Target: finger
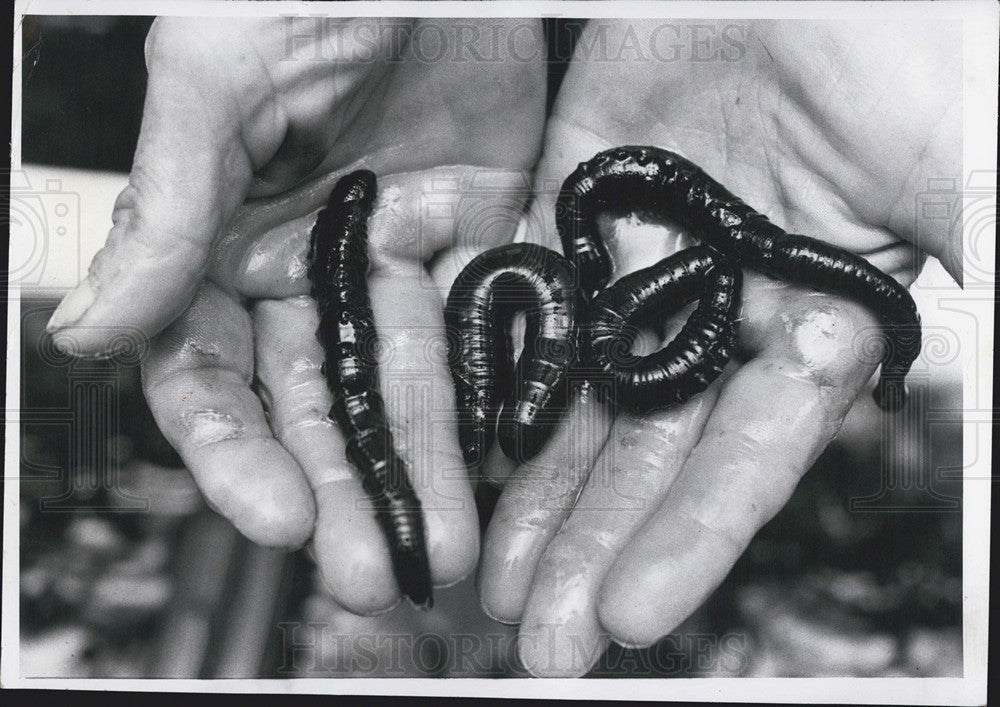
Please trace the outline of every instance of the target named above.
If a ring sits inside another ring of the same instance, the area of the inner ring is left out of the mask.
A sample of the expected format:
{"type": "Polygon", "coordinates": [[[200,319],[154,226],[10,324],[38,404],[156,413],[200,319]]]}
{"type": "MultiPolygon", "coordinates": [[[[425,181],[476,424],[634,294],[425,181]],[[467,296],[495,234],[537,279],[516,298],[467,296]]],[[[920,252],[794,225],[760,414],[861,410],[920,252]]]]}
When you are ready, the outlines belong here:
{"type": "Polygon", "coordinates": [[[113,225],[104,248],[96,255],[83,282],[66,297],[49,321],[49,332],[69,329],[84,352],[105,353],[112,327],[133,326],[151,337],[179,315],[193,298],[204,273],[211,243],[246,195],[255,166],[266,160],[279,146],[285,131],[284,116],[268,98],[269,82],[259,61],[226,61],[216,48],[245,40],[236,27],[226,29],[200,19],[171,18],[157,21],[149,32],[146,49],[149,74],[143,121],[129,182],[114,206],[113,225]]]}
{"type": "Polygon", "coordinates": [[[294,547],[302,545],[312,533],[316,514],[313,497],[301,468],[271,434],[258,398],[249,389],[254,363],[249,315],[239,304],[209,284],[200,289],[190,308],[151,343],[150,353],[142,369],[143,388],[159,428],[182,457],[211,506],[234,523],[241,532],[256,543],[269,546],[294,547]]]}
{"type": "Polygon", "coordinates": [[[600,622],[619,643],[644,647],[670,631],[695,609],[722,580],[759,528],[785,504],[800,478],[834,436],[857,393],[874,370],[874,362],[860,362],[854,348],[857,334],[876,323],[870,314],[857,305],[823,295],[807,296],[801,291],[788,287],[782,297],[771,302],[769,328],[769,343],[758,356],[743,366],[726,384],[699,440],[660,507],[620,554],[602,586],[598,607],[600,622]]]}
{"type": "MultiPolygon", "coordinates": [[[[422,281],[444,299],[458,274],[473,257],[490,248],[513,241],[531,187],[523,171],[480,167],[454,166],[379,178],[377,216],[383,225],[378,234],[370,233],[369,247],[377,257],[410,259],[427,264],[422,281]]],[[[238,210],[226,232],[213,249],[209,275],[213,281],[250,298],[282,299],[310,292],[305,270],[312,227],[334,184],[347,173],[363,166],[379,173],[390,168],[377,161],[357,164],[300,185],[280,195],[253,200],[238,210]]]]}
{"type": "Polygon", "coordinates": [[[538,562],[550,541],[569,514],[598,454],[606,441],[612,418],[611,410],[591,389],[575,398],[563,421],[538,456],[518,467],[508,480],[494,510],[484,539],[483,554],[477,579],[481,605],[487,615],[502,623],[516,623],[520,621],[538,562]]]}
{"type": "Polygon", "coordinates": [[[469,477],[457,440],[454,391],[448,366],[443,311],[447,291],[440,284],[451,280],[449,276],[480,251],[513,238],[511,207],[522,199],[525,191],[510,193],[510,181],[523,179],[518,173],[460,168],[408,174],[379,181],[380,199],[369,225],[371,271],[368,280],[372,308],[382,349],[379,356],[380,385],[397,449],[409,464],[409,473],[423,510],[433,579],[436,585],[450,585],[471,574],[479,555],[479,525],[469,477]],[[492,205],[500,205],[502,219],[491,218],[492,205]],[[475,186],[488,176],[490,187],[476,191],[475,186]]]}
{"type": "Polygon", "coordinates": [[[533,577],[519,632],[518,644],[520,660],[533,675],[541,677],[575,677],[584,675],[599,659],[611,640],[598,621],[597,604],[600,586],[622,548],[659,505],[698,438],[717,399],[722,379],[681,406],[641,417],[620,413],[615,419],[608,443],[604,446],[569,517],[548,544],[533,577]]]}
{"type": "Polygon", "coordinates": [[[380,386],[397,450],[408,463],[408,472],[422,507],[433,579],[437,585],[455,583],[471,572],[479,555],[478,522],[468,474],[458,444],[453,412],[454,400],[449,373],[441,356],[434,353],[444,336],[442,302],[436,291],[420,285],[420,275],[412,271],[391,273],[377,270],[368,278],[372,305],[382,351],[379,356],[380,386]]]}
{"type": "MultiPolygon", "coordinates": [[[[278,194],[249,200],[238,208],[223,233],[213,245],[209,260],[207,276],[221,287],[249,298],[280,299],[309,293],[310,287],[306,271],[311,231],[321,208],[325,205],[336,182],[346,174],[363,165],[353,163],[347,167],[308,180],[278,194]]],[[[377,169],[377,165],[365,162],[365,166],[377,169]]]]}
{"type": "Polygon", "coordinates": [[[400,600],[387,543],[357,474],[345,456],[345,439],[328,416],[333,401],[320,370],[325,356],[315,336],[318,324],[315,299],[302,296],[286,300],[262,300],[255,305],[253,313],[257,373],[260,395],[267,409],[271,427],[277,439],[303,469],[316,498],[317,518],[313,541],[313,555],[327,588],[340,605],[356,614],[369,615],[390,609],[400,600]]]}
{"type": "MultiPolygon", "coordinates": [[[[513,622],[520,620],[539,560],[546,547],[566,518],[594,460],[601,451],[610,428],[610,417],[579,406],[562,425],[575,433],[563,432],[559,447],[554,440],[543,453],[544,458],[515,471],[508,482],[512,487],[502,495],[488,532],[479,582],[484,610],[499,620],[513,622]],[[566,473],[567,468],[583,467],[582,473],[566,473]]],[[[656,262],[678,247],[680,234],[674,229],[661,225],[601,216],[598,223],[601,235],[609,244],[616,266],[615,277],[656,262]]],[[[636,343],[636,353],[642,355],[660,349],[662,331],[643,331],[636,343]]],[[[496,480],[505,470],[489,458],[484,466],[484,476],[496,480]]],[[[683,317],[673,317],[670,322],[663,322],[667,338],[672,338],[683,322],[683,317]]],[[[541,188],[535,206],[544,209],[556,193],[541,188]]],[[[564,170],[567,154],[549,158],[552,164],[542,169],[564,170]]],[[[539,235],[547,245],[559,248],[558,240],[547,229],[539,235]]],[[[546,184],[544,173],[535,184],[546,184]]]]}
{"type": "Polygon", "coordinates": [[[319,210],[303,216],[284,221],[254,238],[247,239],[242,248],[234,248],[226,254],[227,260],[224,264],[213,263],[210,275],[214,281],[227,283],[243,296],[251,298],[281,299],[308,294],[311,288],[307,275],[309,238],[319,210]]]}

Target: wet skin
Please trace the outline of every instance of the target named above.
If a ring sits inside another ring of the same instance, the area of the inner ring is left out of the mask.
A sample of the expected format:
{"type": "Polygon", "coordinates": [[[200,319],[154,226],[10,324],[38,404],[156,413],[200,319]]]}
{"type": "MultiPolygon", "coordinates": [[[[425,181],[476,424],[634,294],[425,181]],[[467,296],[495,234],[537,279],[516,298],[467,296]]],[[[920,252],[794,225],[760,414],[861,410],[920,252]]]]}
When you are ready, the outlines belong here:
{"type": "MultiPolygon", "coordinates": [[[[131,326],[155,337],[143,373],[146,394],[163,431],[183,456],[210,503],[258,543],[291,547],[313,538],[313,553],[337,602],[358,614],[386,610],[399,600],[388,554],[360,483],[344,460],[344,440],[326,417],[331,401],[319,369],[324,354],[313,336],[318,322],[304,270],[308,230],[338,176],[364,166],[378,174],[382,193],[371,222],[371,303],[385,346],[379,360],[387,379],[398,374],[415,405],[388,408],[404,455],[432,437],[431,454],[414,457],[415,489],[426,511],[433,582],[453,583],[473,570],[479,549],[475,511],[452,418],[438,424],[431,411],[454,410],[442,316],[445,294],[460,270],[476,253],[512,240],[517,222],[478,230],[461,225],[490,208],[517,215],[523,197],[516,194],[541,147],[544,74],[540,62],[463,63],[282,61],[286,28],[279,23],[157,21],[146,49],[150,75],[143,129],[129,186],[118,199],[107,246],[93,262],[88,280],[66,299],[50,328],[83,352],[103,352],[116,327],[131,326]],[[484,169],[515,191],[469,197],[484,169]],[[420,205],[431,198],[455,216],[422,221],[420,205]]],[[[856,337],[879,323],[866,308],[841,298],[779,283],[748,269],[744,278],[738,355],[715,383],[677,408],[640,417],[613,413],[596,396],[582,393],[539,456],[517,469],[488,458],[482,473],[507,485],[485,538],[478,584],[483,607],[501,621],[520,622],[520,657],[538,675],[583,675],[610,640],[645,646],[677,626],[719,583],[757,530],[785,503],[798,480],[831,438],[874,370],[881,355],[858,359],[856,337]]],[[[733,61],[574,61],[561,90],[536,172],[537,197],[527,218],[528,239],[558,250],[552,187],[589,156],[617,144],[653,144],[681,153],[788,232],[806,233],[859,255],[908,286],[928,252],[959,279],[962,253],[945,231],[923,231],[916,251],[912,206],[929,179],[961,176],[961,66],[955,28],[940,24],[745,24],[733,61]]],[[[693,241],[674,225],[601,219],[619,276],[654,263],[693,241]]],[[[583,31],[587,42],[604,22],[612,43],[634,30],[642,42],[655,30],[649,24],[594,21],[583,31]]],[[[660,331],[639,338],[637,353],[649,352],[675,333],[684,314],[660,331]]]]}
{"type": "Polygon", "coordinates": [[[93,261],[87,279],[65,299],[50,325],[56,341],[85,353],[100,353],[121,327],[153,337],[143,369],[144,390],[158,424],[192,471],[208,502],[255,543],[284,547],[310,546],[330,593],[344,607],[363,615],[387,610],[400,601],[388,551],[357,473],[345,459],[345,439],[327,416],[332,401],[320,371],[324,352],[314,337],[318,322],[305,271],[309,231],[338,177],[363,167],[378,175],[380,191],[370,225],[370,298],[380,335],[380,379],[391,428],[424,509],[432,583],[450,585],[473,572],[479,553],[478,517],[455,431],[450,377],[443,348],[443,301],[456,274],[476,253],[512,240],[528,192],[524,177],[539,155],[544,115],[545,80],[540,21],[482,20],[483,31],[471,46],[455,20],[329,20],[318,33],[314,19],[157,19],[145,46],[149,76],[141,135],[128,185],[118,199],[107,244],[93,261]],[[444,61],[424,62],[410,44],[397,42],[400,29],[449,41],[444,61]],[[533,60],[470,61],[462,52],[489,55],[491,38],[500,36],[502,49],[533,60]],[[484,178],[492,188],[474,193],[471,187],[484,178]]]}
{"type": "MultiPolygon", "coordinates": [[[[483,607],[498,620],[519,624],[519,655],[535,675],[570,676],[585,674],[610,641],[645,647],[677,627],[720,583],[759,528],[783,506],[803,474],[837,432],[845,414],[864,389],[885,351],[881,344],[862,350],[881,325],[872,310],[841,297],[771,279],[751,268],[745,268],[737,355],[713,385],[678,407],[641,416],[611,411],[594,395],[573,401],[563,426],[534,460],[517,468],[492,459],[483,475],[506,484],[485,538],[478,582],[483,607]]],[[[905,23],[890,30],[867,23],[739,22],[740,49],[710,61],[573,61],[548,124],[543,157],[535,175],[539,193],[526,222],[545,225],[527,234],[530,240],[559,248],[553,215],[558,193],[550,188],[596,153],[620,145],[656,145],[683,155],[787,232],[807,234],[861,257],[905,286],[913,281],[925,253],[936,256],[957,280],[961,271],[960,245],[946,228],[921,231],[918,251],[913,210],[929,178],[961,176],[961,64],[953,50],[961,41],[957,26],[905,23]]],[[[674,224],[642,214],[597,219],[615,267],[611,280],[653,264],[700,239],[674,224]]],[[[614,47],[630,36],[646,47],[657,26],[640,22],[590,21],[580,43],[591,47],[599,30],[614,47]]],[[[640,335],[633,353],[647,354],[675,336],[688,313],[682,312],[663,327],[640,335]]],[[[732,22],[710,26],[716,38],[732,22]]],[[[683,34],[686,23],[670,22],[683,34]]]]}

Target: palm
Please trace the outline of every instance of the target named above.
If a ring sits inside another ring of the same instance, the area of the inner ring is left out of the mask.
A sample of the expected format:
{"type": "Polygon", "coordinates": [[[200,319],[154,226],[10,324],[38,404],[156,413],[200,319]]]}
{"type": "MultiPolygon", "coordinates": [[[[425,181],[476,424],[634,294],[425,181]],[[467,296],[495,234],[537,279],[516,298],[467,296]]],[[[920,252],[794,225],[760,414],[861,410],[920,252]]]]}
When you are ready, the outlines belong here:
{"type": "MultiPolygon", "coordinates": [[[[614,418],[594,399],[575,401],[563,428],[537,460],[513,471],[488,531],[479,581],[484,608],[501,620],[521,623],[521,657],[535,674],[568,675],[585,673],[611,637],[627,645],[647,645],[673,628],[720,582],[755,533],[788,499],[800,477],[836,433],[847,410],[873,372],[876,361],[857,355],[865,331],[878,324],[869,311],[843,299],[783,284],[746,272],[740,333],[740,357],[709,390],[680,407],[640,419],[623,414],[614,418]]],[[[909,285],[920,266],[912,228],[915,197],[931,177],[952,176],[959,172],[960,139],[953,105],[960,69],[943,50],[950,39],[936,27],[934,37],[910,34],[886,37],[883,28],[760,23],[744,27],[744,50],[737,60],[675,63],[573,61],[549,124],[537,184],[555,184],[595,152],[620,144],[653,144],[680,152],[787,231],[815,236],[865,256],[876,266],[909,285]]],[[[617,263],[616,277],[659,260],[687,242],[670,224],[651,226],[633,219],[603,224],[617,263]]],[[[534,221],[549,227],[534,237],[558,248],[552,221],[555,194],[545,191],[533,206],[534,221]]],[[[945,234],[934,234],[919,246],[939,256],[954,273],[958,262],[943,246],[945,234]]],[[[656,25],[633,25],[643,46],[656,25]]],[[[609,47],[627,28],[619,22],[609,32],[609,47]]]]}
{"type": "MultiPolygon", "coordinates": [[[[535,162],[541,138],[544,85],[540,62],[481,63],[464,58],[416,61],[413,46],[386,40],[374,51],[332,40],[335,33],[350,38],[371,21],[325,24],[321,33],[311,21],[290,29],[283,19],[247,22],[164,24],[154,28],[149,48],[150,90],[146,119],[153,120],[165,102],[198,100],[209,122],[215,110],[227,112],[213,138],[225,145],[216,161],[218,198],[203,209],[205,218],[216,219],[205,282],[191,303],[176,296],[166,306],[183,312],[152,344],[143,383],[159,425],[184,458],[211,503],[252,539],[267,545],[298,545],[313,535],[315,556],[331,591],[343,605],[362,614],[385,609],[398,599],[386,548],[360,484],[344,458],[344,440],[326,417],[332,401],[319,372],[323,354],[315,340],[317,318],[303,267],[311,224],[337,178],[362,165],[378,174],[381,200],[370,225],[371,298],[384,350],[379,373],[390,416],[425,511],[433,579],[438,584],[451,584],[471,572],[478,555],[478,520],[454,431],[453,400],[443,347],[443,290],[471,257],[484,248],[511,241],[527,193],[524,174],[535,162]],[[286,41],[289,33],[312,32],[313,40],[296,40],[290,57],[286,41]],[[170,64],[180,57],[185,59],[180,77],[170,64]]],[[[141,140],[136,161],[166,148],[153,138],[141,140]]],[[[150,190],[144,180],[165,178],[134,170],[130,190],[150,190]]],[[[497,21],[479,27],[485,43],[487,25],[502,31],[512,23],[497,21]]],[[[205,197],[192,189],[193,213],[205,197]]],[[[118,218],[116,228],[124,228],[132,219],[118,218]]],[[[127,193],[118,206],[129,209],[127,193]]]]}

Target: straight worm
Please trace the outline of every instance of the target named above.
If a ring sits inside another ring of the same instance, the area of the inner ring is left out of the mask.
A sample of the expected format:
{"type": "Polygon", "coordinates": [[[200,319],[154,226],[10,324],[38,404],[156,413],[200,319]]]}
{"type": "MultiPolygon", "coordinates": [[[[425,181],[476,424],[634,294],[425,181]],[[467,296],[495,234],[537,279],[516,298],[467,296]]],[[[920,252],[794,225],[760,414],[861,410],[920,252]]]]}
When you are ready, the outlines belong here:
{"type": "Polygon", "coordinates": [[[329,414],[346,437],[346,457],[360,473],[362,485],[374,504],[376,517],[389,546],[395,576],[401,592],[420,608],[431,608],[433,601],[431,579],[421,505],[410,482],[405,461],[396,453],[379,388],[377,364],[378,340],[367,287],[368,257],[368,220],[372,212],[377,190],[375,174],[364,169],[346,175],[337,182],[311,233],[308,273],[312,295],[317,301],[320,320],[317,336],[325,351],[324,375],[334,401],[329,414]]]}

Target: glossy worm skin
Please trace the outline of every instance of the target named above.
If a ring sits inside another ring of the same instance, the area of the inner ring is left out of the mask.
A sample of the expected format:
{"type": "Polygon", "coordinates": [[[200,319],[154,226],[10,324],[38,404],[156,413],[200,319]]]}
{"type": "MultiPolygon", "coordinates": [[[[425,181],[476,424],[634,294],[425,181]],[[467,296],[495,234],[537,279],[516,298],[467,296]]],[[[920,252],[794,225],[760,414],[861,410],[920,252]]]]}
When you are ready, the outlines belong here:
{"type": "Polygon", "coordinates": [[[451,370],[456,390],[460,443],[467,464],[480,464],[493,444],[495,424],[499,413],[498,437],[503,453],[520,462],[535,456],[550,436],[567,400],[567,372],[575,359],[578,304],[572,265],[556,252],[531,243],[515,243],[485,251],[468,263],[452,285],[445,309],[445,322],[449,333],[451,370]],[[509,328],[517,311],[526,314],[525,346],[517,364],[513,365],[509,328]]]}
{"type": "Polygon", "coordinates": [[[641,414],[679,404],[707,388],[720,374],[735,350],[742,280],[741,270],[730,260],[721,258],[708,246],[700,245],[676,253],[651,266],[622,277],[611,287],[599,293],[589,308],[586,330],[585,358],[591,375],[607,379],[617,405],[641,414]],[[677,336],[659,351],[644,357],[636,356],[630,352],[638,331],[636,326],[649,319],[669,316],[696,299],[700,302],[677,336]]]}
{"type": "Polygon", "coordinates": [[[308,276],[312,284],[311,294],[317,301],[320,320],[317,336],[325,351],[324,375],[335,400],[329,414],[346,436],[346,457],[359,470],[364,489],[374,504],[377,519],[388,542],[394,570],[401,592],[420,608],[432,607],[432,588],[421,505],[409,480],[405,461],[396,453],[379,389],[376,355],[378,344],[366,281],[369,264],[367,253],[367,225],[376,197],[376,177],[371,171],[358,170],[337,181],[325,209],[320,212],[311,235],[308,276]]]}
{"type": "Polygon", "coordinates": [[[886,340],[880,379],[874,395],[882,410],[897,411],[905,401],[904,377],[921,349],[920,321],[914,301],[904,287],[860,257],[813,238],[787,233],[721,186],[696,165],[674,153],[656,147],[626,146],[603,151],[576,169],[565,181],[557,203],[557,226],[565,251],[577,266],[582,284],[590,294],[596,293],[609,279],[612,269],[611,257],[598,236],[594,218],[601,211],[651,210],[674,221],[725,256],[772,277],[856,300],[878,314],[886,340]]]}

